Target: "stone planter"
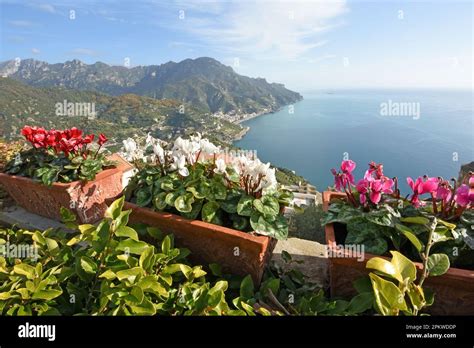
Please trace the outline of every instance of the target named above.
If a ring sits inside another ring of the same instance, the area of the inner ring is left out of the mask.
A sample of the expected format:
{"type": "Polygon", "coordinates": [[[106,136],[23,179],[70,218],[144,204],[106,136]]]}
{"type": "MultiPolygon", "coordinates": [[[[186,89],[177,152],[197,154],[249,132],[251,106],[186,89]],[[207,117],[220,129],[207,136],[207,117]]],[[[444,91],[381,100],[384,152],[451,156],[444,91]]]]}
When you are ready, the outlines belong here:
{"type": "Polygon", "coordinates": [[[123,190],[122,179],[125,172],[131,169],[131,166],[118,155],[112,155],[110,159],[118,162],[117,166],[103,171],[97,174],[94,181],[86,182],[76,181],[69,183],[55,183],[51,186],[47,186],[29,178],[0,173],[0,183],[17,204],[30,212],[56,220],[61,221],[60,208],[65,207],[74,212],[77,216],[80,223],[92,223],[101,219],[107,207],[106,199],[117,196],[123,190]]]}
{"type": "Polygon", "coordinates": [[[124,209],[132,209],[129,221],[133,223],[143,223],[158,228],[165,234],[173,233],[178,246],[188,248],[191,252],[190,258],[197,262],[207,265],[211,263],[219,263],[225,272],[242,275],[250,274],[256,284],[260,283],[266,265],[270,259],[274,248],[276,244],[276,240],[270,237],[254,235],[247,233],[198,220],[189,220],[174,214],[154,211],[148,208],[143,208],[129,202],[125,202],[124,209]]]}
{"type": "MultiPolygon", "coordinates": [[[[434,315],[474,315],[474,270],[470,270],[450,268],[447,273],[441,276],[427,278],[424,284],[427,288],[431,288],[435,293],[435,298],[434,305],[428,308],[429,312],[434,315]]],[[[366,263],[370,258],[378,256],[366,253],[362,261],[350,256],[345,250],[340,257],[329,257],[329,264],[330,286],[331,296],[349,298],[355,295],[356,291],[351,283],[357,279],[371,272],[366,267],[366,263]]],[[[344,226],[339,224],[329,224],[325,226],[325,232],[326,242],[329,250],[335,250],[336,246],[344,243],[341,237],[344,232],[344,226]]],[[[323,208],[326,212],[332,199],[345,199],[346,195],[341,193],[327,191],[323,193],[323,208]]],[[[418,270],[422,270],[422,263],[416,263],[418,270]]]]}

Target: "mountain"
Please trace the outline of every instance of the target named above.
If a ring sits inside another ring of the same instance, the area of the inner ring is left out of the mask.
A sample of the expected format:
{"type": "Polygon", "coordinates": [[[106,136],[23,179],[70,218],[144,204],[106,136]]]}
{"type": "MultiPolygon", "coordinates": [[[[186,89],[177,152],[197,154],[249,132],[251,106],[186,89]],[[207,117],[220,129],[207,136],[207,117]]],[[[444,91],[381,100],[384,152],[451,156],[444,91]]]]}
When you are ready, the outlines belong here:
{"type": "Polygon", "coordinates": [[[64,63],[51,64],[31,59],[20,60],[18,64],[13,60],[0,63],[0,76],[9,77],[35,87],[64,87],[72,89],[95,91],[117,96],[124,94],[135,94],[160,99],[172,99],[181,101],[214,113],[219,111],[226,113],[233,111],[242,113],[265,112],[274,111],[285,105],[301,100],[302,96],[298,93],[288,90],[282,84],[274,83],[268,83],[264,78],[251,78],[237,74],[231,67],[222,64],[214,59],[205,57],[194,59],[187,59],[178,63],[170,62],[160,65],[140,66],[129,68],[121,66],[112,66],[99,62],[89,65],[77,60],[68,61],[64,63]]]}
{"type": "Polygon", "coordinates": [[[0,78],[0,138],[15,138],[19,136],[19,130],[26,124],[60,129],[74,126],[85,129],[89,132],[104,132],[111,138],[118,142],[130,136],[143,136],[150,132],[155,136],[165,140],[196,132],[200,132],[218,142],[223,142],[227,143],[240,136],[245,131],[243,127],[220,118],[214,117],[204,110],[175,100],[165,99],[156,99],[129,94],[114,96],[92,91],[81,91],[59,87],[32,87],[10,78],[0,78]],[[96,114],[86,113],[88,106],[92,106],[96,114]]]}

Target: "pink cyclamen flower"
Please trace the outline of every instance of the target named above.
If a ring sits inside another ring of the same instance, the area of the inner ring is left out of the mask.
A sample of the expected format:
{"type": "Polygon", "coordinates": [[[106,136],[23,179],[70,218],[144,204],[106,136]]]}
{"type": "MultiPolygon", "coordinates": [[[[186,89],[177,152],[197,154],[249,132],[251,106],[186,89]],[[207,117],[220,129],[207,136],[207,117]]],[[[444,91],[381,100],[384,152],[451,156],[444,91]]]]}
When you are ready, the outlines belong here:
{"type": "Polygon", "coordinates": [[[372,160],[369,164],[369,168],[365,173],[364,178],[369,180],[374,179],[379,179],[383,177],[384,176],[383,171],[383,164],[379,163],[380,164],[377,164],[373,161],[372,160]]]}
{"type": "Polygon", "coordinates": [[[342,191],[343,189],[343,184],[341,176],[341,174],[336,172],[336,171],[334,168],[330,170],[334,176],[335,187],[337,191],[342,191]]]}
{"type": "Polygon", "coordinates": [[[427,177],[424,178],[419,176],[415,182],[411,177],[407,177],[407,182],[410,187],[413,191],[413,196],[412,194],[411,202],[415,207],[419,207],[423,203],[419,200],[419,196],[426,193],[430,193],[435,195],[438,188],[439,182],[438,178],[432,177],[431,178],[427,177]]]}
{"type": "Polygon", "coordinates": [[[393,189],[394,181],[384,176],[379,179],[373,179],[375,178],[368,179],[364,178],[357,183],[356,188],[360,194],[359,199],[361,204],[365,204],[367,201],[367,193],[369,194],[369,198],[372,203],[377,204],[380,202],[383,193],[389,194],[393,194],[393,189]]]}
{"type": "Polygon", "coordinates": [[[335,178],[335,186],[336,190],[341,191],[343,191],[346,187],[347,186],[354,185],[354,177],[352,173],[356,166],[355,162],[351,160],[346,160],[341,162],[341,169],[342,173],[338,173],[334,168],[331,171],[335,178]]]}
{"type": "Polygon", "coordinates": [[[474,174],[472,175],[471,175],[468,182],[469,184],[469,192],[468,196],[472,204],[473,201],[474,203],[474,174]]]}
{"type": "Polygon", "coordinates": [[[343,160],[341,164],[341,170],[345,173],[352,173],[352,171],[356,168],[356,164],[354,161],[350,160],[343,160]]]}
{"type": "Polygon", "coordinates": [[[452,188],[449,182],[445,180],[440,180],[439,183],[436,193],[436,198],[441,200],[446,204],[451,200],[452,194],[452,188]]]}
{"type": "Polygon", "coordinates": [[[461,207],[465,207],[469,204],[474,202],[474,195],[470,195],[470,188],[466,184],[462,184],[456,191],[455,197],[454,198],[457,205],[461,207]]]}

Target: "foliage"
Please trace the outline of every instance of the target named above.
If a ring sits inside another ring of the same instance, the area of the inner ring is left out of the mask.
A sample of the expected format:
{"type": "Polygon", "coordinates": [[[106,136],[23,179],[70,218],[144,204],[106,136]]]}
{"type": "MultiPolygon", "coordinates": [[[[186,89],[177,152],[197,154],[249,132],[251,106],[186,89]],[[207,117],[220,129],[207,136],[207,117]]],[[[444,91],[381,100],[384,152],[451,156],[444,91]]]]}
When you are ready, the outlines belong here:
{"type": "Polygon", "coordinates": [[[46,185],[51,185],[55,182],[59,182],[66,183],[78,180],[90,181],[94,179],[97,173],[109,166],[114,165],[106,157],[104,152],[99,151],[107,139],[104,134],[100,134],[97,141],[98,147],[93,150],[88,145],[92,143],[94,136],[93,134],[82,136],[82,131],[74,127],[65,131],[51,130],[47,131],[42,128],[25,126],[22,131],[25,138],[34,146],[30,149],[19,153],[6,165],[5,172],[12,175],[17,175],[29,177],[38,180],[46,185]]]}
{"type": "Polygon", "coordinates": [[[270,168],[270,164],[263,164],[257,159],[250,159],[244,156],[236,157],[230,165],[218,155],[218,148],[199,135],[187,140],[178,138],[169,150],[162,141],[148,137],[147,146],[143,150],[131,139],[124,141],[124,156],[134,161],[140,169],[130,183],[126,190],[127,199],[143,207],[150,207],[159,211],[167,211],[184,216],[189,219],[197,219],[247,232],[253,231],[279,239],[285,239],[288,234],[288,224],[282,213],[283,207],[291,203],[292,193],[278,189],[275,177],[275,170],[270,168]],[[140,158],[146,158],[146,164],[140,163],[140,158]],[[149,156],[147,147],[153,150],[149,156]]]}
{"type": "Polygon", "coordinates": [[[362,278],[356,281],[355,285],[359,293],[359,297],[368,303],[372,304],[377,313],[384,315],[398,315],[403,314],[411,316],[418,314],[427,307],[432,305],[434,301],[434,293],[428,289],[423,288],[423,283],[427,276],[439,276],[445,273],[449,267],[449,261],[446,255],[442,254],[433,254],[426,258],[424,265],[425,272],[418,278],[415,264],[410,260],[400,253],[396,251],[389,251],[393,255],[390,262],[382,258],[374,257],[368,261],[366,267],[375,271],[369,274],[369,278],[362,278]]]}
{"type": "MultiPolygon", "coordinates": [[[[0,315],[7,315],[280,315],[284,314],[323,315],[356,314],[361,312],[349,307],[345,301],[331,301],[326,299],[323,292],[304,280],[304,275],[294,269],[284,270],[276,265],[268,269],[259,288],[255,287],[250,276],[242,277],[222,273],[220,266],[213,264],[209,266],[211,275],[201,266],[191,265],[187,260],[190,251],[174,246],[173,235],[163,236],[158,229],[140,226],[135,229],[128,225],[129,211],[121,210],[125,199],[121,198],[113,203],[108,209],[103,220],[96,225],[75,225],[75,216],[66,209],[62,210],[63,220],[69,228],[75,228],[77,232],[71,234],[55,229],[33,232],[20,229],[0,230],[0,244],[4,252],[0,259],[0,315]],[[33,247],[27,255],[12,255],[10,250],[12,245],[33,247]],[[153,245],[143,240],[154,240],[153,245]]],[[[284,253],[284,258],[289,265],[294,262],[289,254],[284,253]]]]}

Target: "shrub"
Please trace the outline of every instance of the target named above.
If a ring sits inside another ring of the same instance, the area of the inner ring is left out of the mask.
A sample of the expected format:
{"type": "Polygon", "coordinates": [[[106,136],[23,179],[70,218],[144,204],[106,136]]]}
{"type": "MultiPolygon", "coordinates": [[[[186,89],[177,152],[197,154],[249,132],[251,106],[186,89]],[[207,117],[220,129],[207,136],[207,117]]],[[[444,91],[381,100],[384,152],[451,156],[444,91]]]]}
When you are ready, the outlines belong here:
{"type": "Polygon", "coordinates": [[[288,234],[288,225],[282,210],[291,202],[292,194],[279,188],[275,178],[275,169],[270,169],[270,163],[263,164],[259,160],[241,156],[226,160],[219,155],[219,149],[207,140],[197,135],[188,140],[178,138],[173,144],[166,147],[163,141],[149,137],[144,149],[140,148],[132,138],[124,141],[124,156],[130,160],[134,160],[139,170],[126,189],[126,199],[143,207],[148,207],[160,211],[166,211],[181,215],[189,219],[197,219],[247,232],[254,232],[284,240],[288,234]]]}
{"type": "Polygon", "coordinates": [[[100,150],[107,139],[104,134],[99,135],[96,149],[91,149],[92,144],[95,136],[91,134],[83,136],[83,132],[75,127],[65,130],[46,130],[42,128],[26,126],[22,129],[22,133],[27,141],[32,145],[31,149],[19,153],[5,166],[5,172],[9,174],[24,176],[39,180],[46,185],[50,185],[55,182],[59,182],[66,183],[78,180],[93,180],[98,172],[109,166],[113,165],[100,150]]]}

